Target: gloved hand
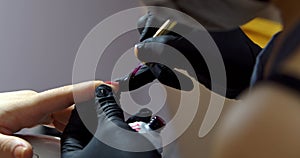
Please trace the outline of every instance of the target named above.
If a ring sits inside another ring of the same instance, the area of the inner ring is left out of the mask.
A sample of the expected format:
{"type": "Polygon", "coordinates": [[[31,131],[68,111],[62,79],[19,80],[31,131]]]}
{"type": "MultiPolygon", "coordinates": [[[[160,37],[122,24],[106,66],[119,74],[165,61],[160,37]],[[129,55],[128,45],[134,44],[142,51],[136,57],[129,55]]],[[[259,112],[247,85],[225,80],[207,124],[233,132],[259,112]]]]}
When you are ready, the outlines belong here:
{"type": "MultiPolygon", "coordinates": [[[[204,59],[201,53],[212,56],[211,52],[202,52],[200,53],[192,43],[182,36],[172,31],[165,35],[154,37],[153,36],[158,29],[167,19],[160,19],[149,12],[141,18],[138,24],[140,35],[140,42],[136,46],[136,57],[143,62],[149,62],[156,61],[160,63],[167,63],[169,67],[175,72],[174,68],[177,68],[187,70],[188,73],[202,84],[211,90],[211,78],[206,61],[204,59]],[[180,58],[175,51],[179,51],[188,61],[191,65],[193,69],[192,71],[180,58]]],[[[261,48],[252,42],[243,32],[240,28],[239,28],[225,32],[209,32],[219,49],[225,66],[227,82],[226,97],[235,98],[238,94],[249,86],[251,76],[257,54],[260,52],[261,48]]],[[[180,29],[184,34],[185,37],[190,37],[200,39],[196,41],[206,40],[202,38],[204,30],[192,28],[184,24],[177,24],[176,29],[180,29]]],[[[224,86],[218,83],[214,83],[222,88],[224,86]]]]}
{"type": "Polygon", "coordinates": [[[88,157],[92,158],[96,157],[107,158],[144,158],[159,158],[161,157],[160,153],[156,150],[151,142],[142,135],[133,130],[124,120],[123,112],[115,100],[115,95],[113,92],[111,87],[107,85],[100,85],[96,90],[96,96],[95,103],[89,103],[84,105],[84,107],[77,107],[80,108],[95,108],[96,113],[98,120],[97,128],[96,128],[94,136],[90,133],[81,120],[77,111],[73,111],[69,122],[61,138],[62,158],[84,158],[88,157]],[[152,149],[147,151],[139,151],[142,148],[152,149]],[[131,151],[124,151],[122,147],[131,151]]]}
{"type": "Polygon", "coordinates": [[[182,90],[188,91],[193,89],[193,84],[191,80],[186,76],[179,72],[175,71],[173,71],[167,67],[161,64],[157,64],[151,63],[153,64],[141,64],[128,74],[120,78],[116,79],[115,78],[115,82],[118,82],[120,86],[119,88],[119,92],[123,92],[135,90],[147,84],[152,82],[156,79],[157,79],[163,84],[167,86],[182,90]],[[184,83],[185,84],[180,84],[180,83],[184,83]]]}

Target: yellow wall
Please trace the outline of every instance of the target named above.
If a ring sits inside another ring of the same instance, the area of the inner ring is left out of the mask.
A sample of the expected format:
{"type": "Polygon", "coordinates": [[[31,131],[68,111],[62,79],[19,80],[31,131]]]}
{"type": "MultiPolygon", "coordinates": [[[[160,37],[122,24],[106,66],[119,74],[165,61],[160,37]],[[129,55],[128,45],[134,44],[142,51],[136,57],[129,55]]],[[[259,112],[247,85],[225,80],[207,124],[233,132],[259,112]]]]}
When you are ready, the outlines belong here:
{"type": "Polygon", "coordinates": [[[247,36],[251,39],[257,44],[262,47],[265,47],[266,45],[273,35],[281,30],[282,30],[282,26],[280,23],[272,21],[267,19],[261,18],[256,18],[254,19],[248,23],[242,26],[243,31],[247,34],[247,36]]]}

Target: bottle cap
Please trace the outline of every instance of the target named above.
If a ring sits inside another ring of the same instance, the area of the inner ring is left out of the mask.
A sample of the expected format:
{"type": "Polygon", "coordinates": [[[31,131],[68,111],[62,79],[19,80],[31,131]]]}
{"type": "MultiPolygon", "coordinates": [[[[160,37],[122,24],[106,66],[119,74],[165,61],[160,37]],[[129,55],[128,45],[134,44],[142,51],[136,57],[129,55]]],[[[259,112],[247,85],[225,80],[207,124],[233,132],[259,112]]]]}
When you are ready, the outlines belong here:
{"type": "Polygon", "coordinates": [[[149,127],[153,130],[163,129],[161,128],[164,127],[166,124],[164,120],[160,117],[158,116],[154,116],[156,117],[153,117],[149,124],[149,127]]]}

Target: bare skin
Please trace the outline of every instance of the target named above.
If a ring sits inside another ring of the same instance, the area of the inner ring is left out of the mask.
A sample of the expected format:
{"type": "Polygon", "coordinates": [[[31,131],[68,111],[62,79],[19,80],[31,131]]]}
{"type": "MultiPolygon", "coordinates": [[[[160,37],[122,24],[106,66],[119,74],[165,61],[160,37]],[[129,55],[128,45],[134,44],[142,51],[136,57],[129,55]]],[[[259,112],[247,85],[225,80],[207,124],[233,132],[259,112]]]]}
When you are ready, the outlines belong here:
{"type": "Polygon", "coordinates": [[[68,86],[53,89],[38,93],[34,91],[30,90],[0,93],[0,157],[11,158],[17,157],[26,158],[32,158],[32,148],[30,144],[24,140],[10,135],[18,131],[23,128],[27,128],[42,124],[52,125],[59,130],[62,131],[65,127],[67,123],[75,102],[81,102],[94,98],[94,87],[104,83],[101,81],[94,81],[92,82],[86,82],[68,86]]]}

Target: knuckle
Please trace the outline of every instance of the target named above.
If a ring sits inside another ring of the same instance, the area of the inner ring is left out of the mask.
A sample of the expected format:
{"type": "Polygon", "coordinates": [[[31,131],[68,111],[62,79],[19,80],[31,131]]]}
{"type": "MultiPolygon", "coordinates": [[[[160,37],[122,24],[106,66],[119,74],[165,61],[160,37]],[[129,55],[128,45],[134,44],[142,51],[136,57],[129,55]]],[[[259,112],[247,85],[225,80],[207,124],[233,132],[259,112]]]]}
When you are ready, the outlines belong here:
{"type": "Polygon", "coordinates": [[[38,93],[37,92],[33,90],[22,90],[21,92],[24,94],[30,95],[34,95],[38,93]]]}

